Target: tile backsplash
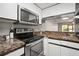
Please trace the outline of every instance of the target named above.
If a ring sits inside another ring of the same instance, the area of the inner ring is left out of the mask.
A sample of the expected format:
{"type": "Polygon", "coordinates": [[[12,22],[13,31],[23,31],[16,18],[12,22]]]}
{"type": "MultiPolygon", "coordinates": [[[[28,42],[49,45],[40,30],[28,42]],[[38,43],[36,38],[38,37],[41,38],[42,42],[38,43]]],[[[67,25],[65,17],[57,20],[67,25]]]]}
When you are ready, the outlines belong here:
{"type": "MultiPolygon", "coordinates": [[[[12,23],[0,22],[0,36],[7,35],[9,35],[10,28],[12,24],[12,23]]],[[[30,28],[34,29],[35,27],[36,26],[31,26],[19,24],[13,24],[14,26],[12,27],[17,28],[30,28]]]]}
{"type": "MultiPolygon", "coordinates": [[[[35,30],[33,31],[57,31],[57,27],[58,28],[56,23],[53,23],[53,21],[47,21],[47,22],[42,24],[42,25],[35,26],[31,26],[22,24],[14,24],[14,28],[31,28],[35,30]]],[[[10,23],[6,22],[0,22],[0,36],[7,35],[9,34],[10,28],[11,27],[12,23],[8,22],[10,23]]]]}
{"type": "Polygon", "coordinates": [[[11,23],[8,23],[0,22],[0,36],[6,35],[10,35],[9,34],[11,23]]]}

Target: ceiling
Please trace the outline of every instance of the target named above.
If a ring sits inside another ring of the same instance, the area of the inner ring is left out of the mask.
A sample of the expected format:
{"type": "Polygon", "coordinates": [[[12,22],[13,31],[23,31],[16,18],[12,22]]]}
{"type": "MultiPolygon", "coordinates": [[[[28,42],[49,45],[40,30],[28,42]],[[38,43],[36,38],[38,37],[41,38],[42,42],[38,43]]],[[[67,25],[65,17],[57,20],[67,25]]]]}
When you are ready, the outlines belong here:
{"type": "Polygon", "coordinates": [[[60,3],[33,3],[38,7],[42,9],[42,10],[48,8],[56,5],[60,3]]]}
{"type": "MultiPolygon", "coordinates": [[[[73,22],[74,18],[74,12],[70,13],[69,13],[61,15],[53,16],[42,19],[44,20],[51,20],[58,23],[65,22],[73,22]],[[62,19],[64,18],[69,18],[67,19],[62,19]]],[[[55,6],[61,3],[34,3],[36,6],[43,10],[49,8],[53,6],[55,6]]]]}

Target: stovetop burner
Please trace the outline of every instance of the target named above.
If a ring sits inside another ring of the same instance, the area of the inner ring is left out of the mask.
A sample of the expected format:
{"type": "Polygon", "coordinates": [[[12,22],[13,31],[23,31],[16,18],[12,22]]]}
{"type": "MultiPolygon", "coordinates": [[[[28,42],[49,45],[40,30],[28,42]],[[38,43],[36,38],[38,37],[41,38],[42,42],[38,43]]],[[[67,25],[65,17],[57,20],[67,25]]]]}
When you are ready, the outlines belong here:
{"type": "Polygon", "coordinates": [[[34,36],[30,38],[22,39],[21,41],[25,42],[26,44],[31,43],[38,40],[42,38],[44,36],[34,36]]]}

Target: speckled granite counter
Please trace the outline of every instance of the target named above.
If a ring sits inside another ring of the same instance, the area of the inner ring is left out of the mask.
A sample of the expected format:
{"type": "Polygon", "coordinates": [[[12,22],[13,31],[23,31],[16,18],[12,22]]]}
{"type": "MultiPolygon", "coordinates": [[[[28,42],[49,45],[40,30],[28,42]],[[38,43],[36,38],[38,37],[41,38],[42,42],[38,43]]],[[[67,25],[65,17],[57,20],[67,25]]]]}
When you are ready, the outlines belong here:
{"type": "Polygon", "coordinates": [[[45,36],[52,39],[60,40],[72,42],[79,43],[79,39],[76,37],[74,32],[56,32],[50,31],[47,31],[43,32],[34,32],[34,35],[43,36],[45,36]]]}
{"type": "Polygon", "coordinates": [[[5,41],[1,42],[0,43],[0,56],[2,56],[14,51],[20,48],[24,47],[25,43],[17,39],[16,40],[15,38],[13,43],[6,43],[5,41]]]}
{"type": "Polygon", "coordinates": [[[66,39],[67,38],[54,38],[50,36],[48,36],[48,38],[58,40],[66,41],[70,42],[79,43],[79,39],[75,37],[70,37],[66,39]]]}

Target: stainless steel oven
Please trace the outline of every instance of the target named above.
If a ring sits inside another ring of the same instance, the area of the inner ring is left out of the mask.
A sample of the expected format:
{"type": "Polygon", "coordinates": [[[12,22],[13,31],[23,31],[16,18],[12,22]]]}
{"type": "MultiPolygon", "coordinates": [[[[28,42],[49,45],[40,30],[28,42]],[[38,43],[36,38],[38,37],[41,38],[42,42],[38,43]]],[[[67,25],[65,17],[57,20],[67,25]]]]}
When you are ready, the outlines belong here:
{"type": "Polygon", "coordinates": [[[27,28],[15,28],[14,30],[15,34],[14,32],[14,37],[24,42],[25,42],[24,55],[27,56],[36,56],[41,55],[42,57],[43,53],[43,37],[41,36],[34,36],[33,33],[33,29],[27,28]]]}
{"type": "Polygon", "coordinates": [[[28,44],[26,44],[25,53],[26,56],[43,56],[43,39],[43,38],[36,41],[32,42],[28,44]]]}

